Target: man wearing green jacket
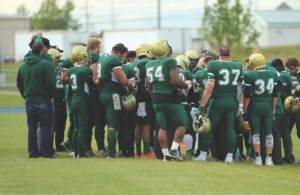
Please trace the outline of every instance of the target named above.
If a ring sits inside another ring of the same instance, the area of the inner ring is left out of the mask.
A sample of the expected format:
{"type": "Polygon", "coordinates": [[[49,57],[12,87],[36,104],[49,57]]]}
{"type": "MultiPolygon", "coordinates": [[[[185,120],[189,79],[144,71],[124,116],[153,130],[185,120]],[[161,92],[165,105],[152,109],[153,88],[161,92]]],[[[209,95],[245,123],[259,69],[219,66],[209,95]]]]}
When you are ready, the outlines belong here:
{"type": "Polygon", "coordinates": [[[27,117],[28,133],[28,154],[29,158],[35,158],[41,156],[47,158],[53,158],[51,139],[54,121],[54,116],[53,99],[56,81],[55,71],[53,66],[50,61],[44,60],[42,57],[42,51],[44,46],[40,37],[36,36],[35,42],[32,46],[32,52],[28,54],[25,58],[18,71],[17,80],[17,86],[21,95],[25,100],[25,104],[27,117]],[[38,126],[40,129],[40,133],[38,138],[38,126]],[[37,144],[39,139],[39,145],[37,144]]]}

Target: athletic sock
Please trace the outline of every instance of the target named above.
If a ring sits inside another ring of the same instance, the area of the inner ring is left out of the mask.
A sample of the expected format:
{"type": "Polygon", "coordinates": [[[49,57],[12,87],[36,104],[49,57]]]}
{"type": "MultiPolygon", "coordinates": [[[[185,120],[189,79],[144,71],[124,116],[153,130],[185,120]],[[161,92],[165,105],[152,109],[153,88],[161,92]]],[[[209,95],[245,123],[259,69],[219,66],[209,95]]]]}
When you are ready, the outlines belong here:
{"type": "Polygon", "coordinates": [[[168,154],[168,150],[169,149],[166,148],[162,149],[163,156],[168,156],[169,152],[168,154]]]}
{"type": "Polygon", "coordinates": [[[172,143],[171,150],[178,150],[179,146],[179,143],[177,143],[173,141],[172,143]]]}
{"type": "Polygon", "coordinates": [[[116,151],[116,133],[117,135],[116,131],[112,130],[108,130],[107,135],[108,146],[108,150],[109,154],[114,154],[116,151]]]}
{"type": "Polygon", "coordinates": [[[146,154],[150,153],[150,143],[148,142],[143,142],[144,146],[144,154],[146,154]]]}
{"type": "Polygon", "coordinates": [[[137,154],[141,154],[141,143],[136,143],[136,152],[137,154]]]}

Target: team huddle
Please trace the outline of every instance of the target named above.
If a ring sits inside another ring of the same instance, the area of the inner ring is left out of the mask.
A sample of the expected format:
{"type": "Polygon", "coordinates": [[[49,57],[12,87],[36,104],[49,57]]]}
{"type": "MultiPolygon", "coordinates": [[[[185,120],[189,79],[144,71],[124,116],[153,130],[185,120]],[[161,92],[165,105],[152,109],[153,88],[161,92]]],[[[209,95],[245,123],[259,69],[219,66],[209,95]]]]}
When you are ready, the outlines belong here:
{"type": "Polygon", "coordinates": [[[231,61],[229,46],[220,45],[218,55],[212,50],[205,50],[199,53],[195,50],[187,50],[184,55],[172,56],[172,48],[166,40],[159,39],[151,43],[141,43],[133,52],[121,43],[115,45],[109,54],[101,54],[101,42],[93,38],[73,48],[69,58],[61,59],[61,50],[56,47],[50,47],[50,41],[38,34],[33,36],[30,44],[31,50],[25,57],[18,72],[17,86],[25,101],[28,129],[28,154],[30,158],[41,157],[53,158],[53,141],[57,152],[68,151],[74,158],[84,158],[94,156],[112,158],[124,157],[153,158],[178,161],[183,160],[180,144],[184,142],[186,151],[185,160],[206,161],[208,157],[212,160],[222,160],[226,163],[233,163],[236,158],[245,162],[249,155],[256,165],[277,165],[294,162],[291,132],[295,123],[298,137],[300,138],[300,88],[298,74],[300,70],[299,61],[294,57],[289,57],[284,64],[280,58],[267,62],[261,51],[254,51],[242,66],[241,62],[231,61]],[[67,134],[67,141],[63,141],[67,115],[70,123],[67,134]],[[91,145],[93,133],[96,141],[97,153],[93,152],[91,145]],[[281,139],[284,147],[284,158],[281,151],[281,139]],[[105,134],[108,146],[105,146],[105,134]],[[246,149],[242,148],[245,143],[246,149]]]}

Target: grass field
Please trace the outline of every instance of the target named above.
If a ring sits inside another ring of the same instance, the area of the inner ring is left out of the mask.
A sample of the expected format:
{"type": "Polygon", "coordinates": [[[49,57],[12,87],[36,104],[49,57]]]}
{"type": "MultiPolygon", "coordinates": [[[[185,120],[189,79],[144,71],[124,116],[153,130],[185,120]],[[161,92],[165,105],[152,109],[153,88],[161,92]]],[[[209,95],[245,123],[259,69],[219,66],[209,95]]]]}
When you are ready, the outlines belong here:
{"type": "MultiPolygon", "coordinates": [[[[222,162],[195,162],[191,161],[177,162],[164,162],[152,159],[111,159],[101,158],[73,159],[66,153],[59,153],[55,159],[28,159],[27,154],[27,130],[25,113],[0,113],[0,194],[181,194],[294,194],[298,194],[300,190],[300,143],[294,129],[292,133],[296,163],[288,165],[269,167],[264,166],[260,167],[254,166],[251,161],[245,162],[236,161],[229,165],[222,162]]],[[[24,102],[15,87],[15,81],[18,65],[5,65],[1,67],[6,73],[6,81],[8,87],[0,90],[0,108],[15,107],[24,107],[24,102]]],[[[285,60],[289,55],[300,56],[299,45],[286,47],[260,49],[268,59],[281,58],[285,60]]],[[[238,56],[237,59],[244,59],[246,56],[238,56]]],[[[97,147],[93,139],[93,148],[97,147]]]]}
{"type": "MultiPolygon", "coordinates": [[[[160,160],[152,159],[112,159],[100,158],[76,159],[71,158],[67,153],[59,153],[55,159],[46,159],[42,158],[34,159],[27,158],[27,138],[26,113],[0,113],[0,194],[298,194],[300,189],[300,164],[296,163],[289,165],[269,167],[264,166],[258,167],[249,162],[241,162],[237,161],[229,165],[222,162],[194,162],[190,161],[178,162],[164,162],[160,160]]],[[[19,106],[20,96],[13,97],[13,95],[7,96],[1,95],[1,103],[0,107],[3,107],[3,102],[9,102],[10,106],[19,106]]],[[[300,154],[300,143],[293,130],[294,152],[298,163],[300,154]]],[[[92,146],[96,148],[94,141],[92,146]]]]}

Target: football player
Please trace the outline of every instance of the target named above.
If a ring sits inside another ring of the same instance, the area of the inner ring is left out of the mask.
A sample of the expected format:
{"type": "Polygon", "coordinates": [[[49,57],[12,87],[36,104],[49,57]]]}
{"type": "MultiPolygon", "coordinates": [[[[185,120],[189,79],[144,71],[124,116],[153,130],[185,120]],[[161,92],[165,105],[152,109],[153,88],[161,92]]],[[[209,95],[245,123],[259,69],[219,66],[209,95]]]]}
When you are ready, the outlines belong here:
{"type": "MultiPolygon", "coordinates": [[[[85,154],[88,156],[93,156],[95,155],[93,151],[91,145],[93,131],[92,133],[92,130],[94,126],[95,128],[94,136],[96,141],[98,152],[97,151],[97,156],[102,157],[106,156],[107,152],[104,146],[105,132],[104,128],[106,124],[103,110],[101,107],[98,97],[99,93],[98,89],[89,94],[89,102],[88,100],[89,108],[89,115],[90,113],[89,121],[89,125],[86,138],[86,149],[85,154]]],[[[101,51],[101,43],[98,39],[92,38],[87,41],[87,46],[86,44],[87,49],[91,56],[90,60],[91,65],[89,66],[92,70],[93,74],[93,79],[96,83],[97,77],[97,65],[99,58],[99,54],[101,51]]]]}
{"type": "Polygon", "coordinates": [[[153,58],[152,51],[152,46],[147,43],[143,43],[138,46],[135,50],[138,58],[139,59],[132,64],[134,68],[136,84],[137,84],[138,88],[136,95],[137,100],[136,123],[135,133],[136,155],[138,157],[144,156],[148,158],[156,158],[150,151],[150,146],[151,134],[153,134],[154,124],[154,111],[152,105],[150,94],[147,92],[146,79],[146,70],[145,65],[153,58]],[[143,154],[141,148],[141,141],[143,138],[143,154]]]}
{"type": "Polygon", "coordinates": [[[185,89],[191,87],[183,81],[179,76],[176,60],[167,56],[169,52],[169,46],[166,40],[158,39],[153,44],[152,53],[156,60],[151,61],[146,64],[146,69],[147,79],[149,90],[151,94],[154,109],[156,114],[156,118],[159,128],[158,138],[165,160],[168,156],[176,160],[183,160],[178,150],[179,144],[182,140],[185,134],[188,123],[188,119],[183,107],[180,102],[177,88],[181,89],[185,89]],[[176,130],[174,136],[173,142],[170,150],[168,152],[167,125],[167,117],[169,117],[176,126],[176,130]]]}
{"type": "MultiPolygon", "coordinates": [[[[193,148],[193,141],[195,137],[195,131],[193,131],[192,126],[192,118],[190,113],[191,111],[191,106],[189,102],[188,101],[188,95],[189,91],[184,89],[183,89],[179,91],[180,93],[181,103],[183,106],[185,110],[189,120],[186,133],[183,139],[184,143],[185,143],[186,153],[186,160],[192,160],[195,158],[193,148]]],[[[179,71],[179,75],[183,80],[185,82],[192,83],[193,79],[194,78],[192,74],[188,69],[188,67],[190,63],[190,61],[188,57],[184,55],[180,55],[175,58],[176,59],[179,71]]]]}
{"type": "Polygon", "coordinates": [[[67,73],[69,80],[69,86],[68,92],[71,93],[71,104],[75,126],[72,138],[72,140],[75,158],[82,158],[87,157],[85,154],[85,144],[86,132],[88,128],[89,115],[88,110],[88,102],[89,94],[96,90],[96,86],[93,80],[92,75],[93,77],[92,70],[88,66],[90,59],[89,53],[86,47],[80,45],[75,47],[74,47],[71,53],[71,60],[75,62],[75,65],[68,70],[67,73]]]}
{"type": "MultiPolygon", "coordinates": [[[[133,102],[136,101],[134,96],[125,87],[124,93],[122,93],[123,109],[123,113],[121,116],[121,124],[118,133],[119,156],[120,157],[134,157],[134,140],[135,122],[135,118],[136,104],[133,102]]],[[[129,51],[126,57],[126,61],[122,64],[122,68],[125,74],[127,79],[132,83],[135,84],[135,74],[132,63],[136,60],[136,52],[134,51],[129,51]]]]}
{"type": "Polygon", "coordinates": [[[122,64],[126,58],[128,53],[128,49],[122,43],[118,43],[112,48],[111,55],[102,58],[100,57],[98,62],[97,69],[98,77],[100,85],[99,92],[99,97],[100,103],[105,111],[106,118],[108,127],[107,135],[108,147],[108,158],[117,158],[116,149],[117,135],[117,131],[120,126],[122,111],[121,96],[123,87],[128,87],[129,91],[132,91],[134,88],[134,84],[127,79],[125,74],[122,68],[122,64]]]}
{"type": "Polygon", "coordinates": [[[67,115],[66,108],[65,95],[62,82],[61,81],[60,75],[62,71],[62,69],[61,62],[62,64],[60,52],[58,49],[51,48],[47,51],[50,56],[51,60],[55,67],[56,75],[56,88],[54,97],[55,117],[55,123],[54,127],[55,137],[55,142],[56,150],[57,152],[66,151],[64,147],[60,145],[64,140],[64,136],[66,121],[67,115]]]}
{"type": "MultiPolygon", "coordinates": [[[[285,62],[285,67],[289,70],[292,81],[292,94],[294,98],[299,98],[300,96],[300,69],[299,60],[295,57],[291,56],[287,58],[285,62]]],[[[292,130],[294,125],[296,124],[297,135],[299,139],[300,137],[300,113],[297,105],[296,105],[291,108],[293,109],[288,110],[289,114],[288,114],[290,119],[289,121],[288,132],[289,134],[292,130]]],[[[283,160],[286,163],[291,163],[295,161],[295,158],[293,154],[293,146],[292,141],[289,137],[285,139],[283,136],[283,141],[285,153],[285,156],[283,160]]]]}
{"type": "Polygon", "coordinates": [[[260,137],[261,127],[263,126],[265,130],[266,140],[266,166],[273,166],[272,156],[273,142],[274,144],[272,131],[273,123],[273,118],[275,115],[275,110],[277,102],[278,97],[277,84],[278,77],[276,71],[266,70],[265,67],[266,61],[264,56],[260,53],[253,53],[249,58],[249,60],[251,71],[244,75],[244,88],[243,95],[244,93],[243,108],[243,118],[249,118],[250,125],[252,134],[252,142],[255,155],[255,165],[262,165],[261,151],[260,146],[260,137]]]}
{"type": "Polygon", "coordinates": [[[208,75],[208,79],[207,84],[205,88],[199,111],[200,115],[205,114],[205,109],[210,99],[208,116],[211,122],[211,126],[212,130],[211,132],[203,136],[201,150],[199,157],[201,161],[206,161],[207,152],[211,145],[214,135],[216,132],[216,128],[219,122],[224,119],[226,123],[223,130],[225,130],[227,134],[227,155],[225,159],[225,163],[233,163],[233,152],[235,148],[236,144],[236,140],[235,129],[234,125],[237,106],[237,101],[236,97],[237,91],[238,80],[241,76],[243,71],[242,65],[238,62],[230,61],[230,49],[226,45],[222,45],[219,49],[220,56],[219,57],[219,61],[209,61],[207,69],[208,75]]]}

